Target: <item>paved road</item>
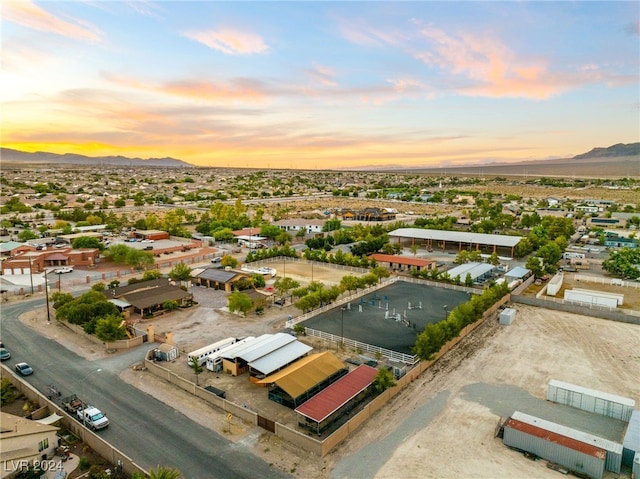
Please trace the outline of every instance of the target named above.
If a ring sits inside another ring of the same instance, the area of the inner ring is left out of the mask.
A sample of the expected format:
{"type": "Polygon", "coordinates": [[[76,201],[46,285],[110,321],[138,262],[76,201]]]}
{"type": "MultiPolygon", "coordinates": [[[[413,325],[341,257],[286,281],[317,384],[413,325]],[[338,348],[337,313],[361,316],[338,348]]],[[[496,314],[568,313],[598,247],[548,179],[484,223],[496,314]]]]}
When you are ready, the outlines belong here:
{"type": "Polygon", "coordinates": [[[246,447],[230,442],[220,435],[195,423],[183,414],[120,380],[118,374],[132,364],[141,361],[145,350],[139,349],[94,362],[88,361],[55,342],[38,334],[17,319],[20,313],[43,306],[45,300],[39,299],[1,306],[1,332],[3,341],[12,354],[12,358],[4,364],[12,368],[16,362],[27,361],[36,372],[25,380],[44,393],[48,384],[55,384],[63,395],[75,393],[93,403],[107,414],[111,423],[108,429],[99,432],[101,436],[126,454],[146,470],[159,465],[164,465],[178,468],[187,479],[218,478],[230,479],[253,478],[281,478],[289,476],[271,467],[264,461],[252,455],[246,447]]]}

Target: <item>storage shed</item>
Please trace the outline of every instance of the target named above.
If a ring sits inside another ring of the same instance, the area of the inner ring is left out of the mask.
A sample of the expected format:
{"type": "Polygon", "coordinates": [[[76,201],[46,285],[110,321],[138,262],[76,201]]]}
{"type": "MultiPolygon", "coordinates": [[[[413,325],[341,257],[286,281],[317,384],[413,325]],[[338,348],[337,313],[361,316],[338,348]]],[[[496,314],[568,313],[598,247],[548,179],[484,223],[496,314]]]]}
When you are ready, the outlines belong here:
{"type": "Polygon", "coordinates": [[[160,344],[160,346],[154,350],[154,356],[156,361],[172,361],[179,357],[179,351],[176,345],[169,344],[160,344]]]}
{"type": "Polygon", "coordinates": [[[516,310],[512,308],[506,308],[500,313],[499,318],[499,324],[504,325],[510,325],[513,321],[515,318],[516,314],[516,310]]]}
{"type": "Polygon", "coordinates": [[[605,469],[616,473],[620,473],[622,456],[622,446],[611,441],[555,423],[520,412],[516,412],[505,422],[503,441],[505,445],[534,454],[544,459],[561,465],[573,472],[595,479],[602,479],[605,469]]]}
{"type": "Polygon", "coordinates": [[[547,400],[554,402],[571,406],[583,410],[621,420],[627,422],[630,420],[635,404],[634,400],[599,391],[594,390],[553,379],[548,382],[547,400]]]}
{"type": "Polygon", "coordinates": [[[590,305],[601,306],[614,309],[618,306],[618,302],[617,298],[614,298],[607,295],[602,295],[595,291],[589,292],[586,290],[579,291],[571,290],[565,290],[564,295],[564,300],[573,304],[590,305]]]}

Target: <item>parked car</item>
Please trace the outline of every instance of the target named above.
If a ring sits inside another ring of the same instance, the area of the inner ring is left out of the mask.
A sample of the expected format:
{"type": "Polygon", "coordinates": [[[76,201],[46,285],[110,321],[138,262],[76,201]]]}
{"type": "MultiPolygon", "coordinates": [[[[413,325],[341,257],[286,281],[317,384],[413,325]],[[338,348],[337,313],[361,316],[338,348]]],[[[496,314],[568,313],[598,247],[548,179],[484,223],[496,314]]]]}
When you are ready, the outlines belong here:
{"type": "Polygon", "coordinates": [[[0,361],[4,361],[10,359],[11,357],[11,355],[9,351],[3,347],[1,348],[0,349],[0,361]]]}
{"type": "Polygon", "coordinates": [[[73,272],[73,267],[69,266],[65,266],[65,267],[56,268],[53,272],[55,274],[62,274],[69,273],[73,272]]]}
{"type": "Polygon", "coordinates": [[[15,368],[18,373],[23,376],[27,376],[33,374],[33,370],[28,364],[24,362],[20,362],[15,365],[15,368]]]}

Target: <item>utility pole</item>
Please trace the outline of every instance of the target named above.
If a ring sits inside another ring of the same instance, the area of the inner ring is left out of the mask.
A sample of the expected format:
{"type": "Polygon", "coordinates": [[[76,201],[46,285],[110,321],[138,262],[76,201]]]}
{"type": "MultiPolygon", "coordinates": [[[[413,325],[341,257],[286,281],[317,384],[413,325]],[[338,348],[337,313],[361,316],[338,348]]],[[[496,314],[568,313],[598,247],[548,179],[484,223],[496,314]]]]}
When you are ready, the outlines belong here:
{"type": "Polygon", "coordinates": [[[47,322],[50,323],[51,321],[50,315],[49,296],[49,291],[48,276],[48,272],[45,268],[45,290],[46,300],[47,318],[47,322]]]}

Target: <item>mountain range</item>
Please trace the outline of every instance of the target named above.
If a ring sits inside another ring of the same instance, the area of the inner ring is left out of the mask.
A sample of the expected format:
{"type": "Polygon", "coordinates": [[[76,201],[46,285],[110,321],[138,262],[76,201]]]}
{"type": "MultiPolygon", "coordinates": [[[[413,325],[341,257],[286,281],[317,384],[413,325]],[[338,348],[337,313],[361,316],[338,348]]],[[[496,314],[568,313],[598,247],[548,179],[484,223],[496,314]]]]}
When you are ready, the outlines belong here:
{"type": "MultiPolygon", "coordinates": [[[[25,152],[8,148],[0,148],[0,159],[5,163],[40,164],[99,166],[120,166],[133,167],[144,166],[172,168],[192,168],[196,166],[181,160],[169,157],[163,158],[151,158],[145,159],[120,156],[109,156],[91,157],[83,155],[67,153],[63,154],[58,154],[46,152],[25,152]]],[[[521,168],[528,165],[540,167],[550,166],[554,163],[577,166],[576,163],[585,160],[591,161],[609,158],[626,158],[640,156],[640,143],[633,143],[629,144],[616,144],[605,148],[597,147],[585,153],[569,158],[560,160],[528,161],[513,163],[483,165],[481,168],[485,170],[507,166],[521,168]]],[[[472,168],[477,171],[479,165],[446,168],[451,171],[472,168]]],[[[413,171],[421,171],[441,169],[440,167],[428,167],[409,170],[413,171]]]]}
{"type": "Polygon", "coordinates": [[[146,159],[136,158],[131,158],[123,156],[109,156],[91,157],[83,155],[67,153],[65,154],[58,154],[46,152],[36,152],[32,153],[6,148],[0,148],[0,157],[3,163],[42,164],[97,166],[117,166],[136,167],[143,166],[175,168],[192,168],[195,166],[181,160],[169,157],[163,158],[150,158],[146,159]]]}

